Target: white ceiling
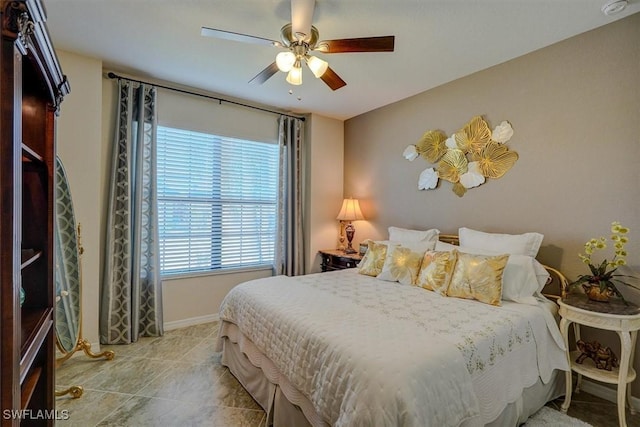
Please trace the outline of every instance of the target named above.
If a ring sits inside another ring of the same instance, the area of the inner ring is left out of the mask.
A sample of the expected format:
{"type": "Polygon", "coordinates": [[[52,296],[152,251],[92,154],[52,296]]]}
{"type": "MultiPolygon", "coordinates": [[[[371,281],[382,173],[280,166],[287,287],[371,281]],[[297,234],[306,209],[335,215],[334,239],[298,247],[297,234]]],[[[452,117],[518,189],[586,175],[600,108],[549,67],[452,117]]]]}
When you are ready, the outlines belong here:
{"type": "Polygon", "coordinates": [[[285,82],[285,73],[278,73],[262,85],[249,85],[248,81],[273,61],[279,49],[273,47],[202,37],[199,30],[204,26],[278,40],[280,27],[290,21],[290,0],[45,0],[50,34],[56,48],[101,59],[105,69],[144,78],[158,79],[293,112],[310,112],[340,119],[347,119],[519,56],[640,11],[640,0],[631,0],[624,12],[607,17],[600,11],[606,0],[317,0],[313,22],[324,39],[395,35],[395,51],[391,53],[318,54],[347,82],[347,86],[333,92],[307,69],[303,70],[303,86],[292,86],[285,82]]]}

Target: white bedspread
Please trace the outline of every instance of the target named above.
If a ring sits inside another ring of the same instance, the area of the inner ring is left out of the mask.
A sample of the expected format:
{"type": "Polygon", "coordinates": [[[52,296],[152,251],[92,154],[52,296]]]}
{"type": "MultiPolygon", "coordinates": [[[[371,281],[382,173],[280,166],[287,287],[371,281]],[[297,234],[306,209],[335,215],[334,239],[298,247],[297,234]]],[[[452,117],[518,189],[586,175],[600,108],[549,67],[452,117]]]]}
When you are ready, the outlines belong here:
{"type": "Polygon", "coordinates": [[[515,401],[524,389],[537,381],[539,376],[546,383],[554,369],[568,369],[556,324],[546,321],[543,313],[548,307],[503,302],[502,308],[473,301],[444,297],[417,287],[406,286],[361,275],[353,269],[291,278],[279,276],[247,282],[234,288],[224,300],[220,310],[220,318],[235,324],[313,404],[316,410],[329,424],[337,426],[436,426],[483,425],[495,419],[508,403],[515,401]]]}

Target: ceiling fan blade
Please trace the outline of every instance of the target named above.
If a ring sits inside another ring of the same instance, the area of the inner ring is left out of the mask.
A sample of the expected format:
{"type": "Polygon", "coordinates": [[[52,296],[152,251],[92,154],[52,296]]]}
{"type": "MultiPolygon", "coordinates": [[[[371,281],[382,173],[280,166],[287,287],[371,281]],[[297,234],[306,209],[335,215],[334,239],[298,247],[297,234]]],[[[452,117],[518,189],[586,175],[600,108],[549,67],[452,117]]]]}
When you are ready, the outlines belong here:
{"type": "Polygon", "coordinates": [[[283,46],[281,42],[264,38],[249,35],[227,31],[205,27],[201,27],[201,35],[207,37],[211,37],[233,41],[249,43],[266,45],[278,47],[282,47],[283,46]]]}
{"type": "Polygon", "coordinates": [[[291,13],[292,33],[294,38],[307,41],[311,38],[311,30],[313,15],[314,14],[315,0],[291,0],[291,13]]]}
{"type": "Polygon", "coordinates": [[[329,67],[325,72],[320,78],[334,91],[346,85],[346,82],[340,77],[329,67]]]}
{"type": "Polygon", "coordinates": [[[270,78],[279,71],[277,64],[274,62],[268,66],[264,69],[258,74],[249,81],[250,84],[262,84],[270,78]]]}
{"type": "Polygon", "coordinates": [[[319,51],[325,53],[339,53],[362,52],[390,52],[394,51],[395,36],[381,36],[377,37],[370,37],[345,39],[327,40],[319,41],[314,49],[315,51],[319,51]]]}

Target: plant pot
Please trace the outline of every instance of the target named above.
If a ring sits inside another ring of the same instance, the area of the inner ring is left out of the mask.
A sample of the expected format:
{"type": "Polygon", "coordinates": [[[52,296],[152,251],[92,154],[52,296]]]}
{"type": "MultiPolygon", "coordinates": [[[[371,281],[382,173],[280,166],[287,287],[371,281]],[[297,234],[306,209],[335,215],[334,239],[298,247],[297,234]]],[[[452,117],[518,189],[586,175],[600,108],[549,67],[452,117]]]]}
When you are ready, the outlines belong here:
{"type": "Polygon", "coordinates": [[[615,294],[611,289],[607,288],[602,291],[599,286],[600,285],[594,284],[583,284],[582,286],[588,298],[593,301],[602,302],[609,302],[610,297],[614,296],[615,294]]]}

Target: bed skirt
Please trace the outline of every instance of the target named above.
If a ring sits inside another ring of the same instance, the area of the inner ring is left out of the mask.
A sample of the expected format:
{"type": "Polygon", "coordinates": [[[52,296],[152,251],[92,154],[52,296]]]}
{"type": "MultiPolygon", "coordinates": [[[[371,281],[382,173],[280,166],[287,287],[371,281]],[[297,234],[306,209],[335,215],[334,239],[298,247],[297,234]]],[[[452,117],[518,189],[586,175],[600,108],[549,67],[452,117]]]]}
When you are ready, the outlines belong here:
{"type": "MultiPolygon", "coordinates": [[[[317,412],[309,400],[288,381],[275,366],[234,324],[222,320],[219,335],[222,341],[222,362],[266,412],[266,426],[282,427],[301,426],[325,427],[330,426],[317,412]]],[[[525,389],[519,399],[509,404],[496,419],[486,425],[491,427],[506,426],[518,426],[548,402],[564,394],[564,372],[554,371],[551,381],[545,385],[540,381],[525,389]]]]}

